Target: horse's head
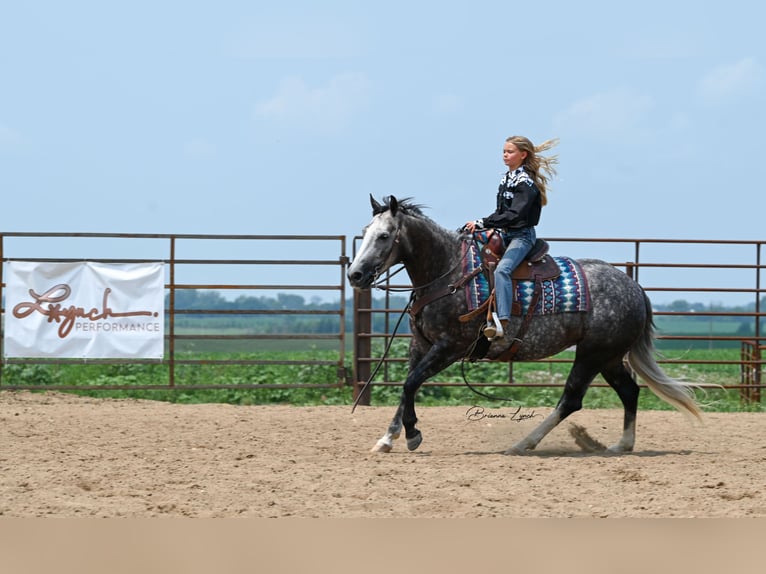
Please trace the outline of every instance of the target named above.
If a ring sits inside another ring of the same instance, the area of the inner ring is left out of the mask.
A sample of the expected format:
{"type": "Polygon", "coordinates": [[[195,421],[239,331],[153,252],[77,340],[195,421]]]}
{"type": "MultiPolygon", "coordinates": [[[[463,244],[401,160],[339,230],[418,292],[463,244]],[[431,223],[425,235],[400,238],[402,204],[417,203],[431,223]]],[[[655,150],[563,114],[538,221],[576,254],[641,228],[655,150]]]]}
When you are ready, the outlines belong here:
{"type": "Polygon", "coordinates": [[[373,219],[364,230],[362,243],[347,273],[351,286],[360,289],[370,288],[378,276],[399,261],[399,242],[401,226],[401,212],[399,201],[393,196],[388,197],[383,204],[378,203],[371,195],[370,199],[373,211],[373,219]]]}

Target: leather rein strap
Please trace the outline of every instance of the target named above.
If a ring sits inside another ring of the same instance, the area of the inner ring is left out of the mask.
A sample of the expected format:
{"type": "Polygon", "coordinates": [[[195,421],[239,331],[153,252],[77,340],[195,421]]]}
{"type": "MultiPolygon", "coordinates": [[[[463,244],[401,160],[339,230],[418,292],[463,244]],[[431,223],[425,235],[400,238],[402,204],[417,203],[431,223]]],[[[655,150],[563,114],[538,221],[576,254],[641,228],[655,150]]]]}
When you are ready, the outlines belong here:
{"type": "Polygon", "coordinates": [[[472,272],[461,277],[458,281],[453,284],[449,284],[442,289],[416,299],[410,307],[409,312],[412,318],[416,318],[423,308],[437,300],[455,293],[458,289],[462,287],[469,281],[483,271],[480,265],[472,272]]]}

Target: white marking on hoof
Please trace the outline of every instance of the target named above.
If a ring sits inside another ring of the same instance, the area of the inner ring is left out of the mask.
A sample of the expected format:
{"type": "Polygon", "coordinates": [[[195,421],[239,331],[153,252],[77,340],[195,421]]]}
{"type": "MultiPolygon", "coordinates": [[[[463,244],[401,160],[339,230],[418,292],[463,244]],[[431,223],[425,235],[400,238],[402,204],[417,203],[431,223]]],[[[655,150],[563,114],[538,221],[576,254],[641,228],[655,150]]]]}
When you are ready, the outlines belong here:
{"type": "Polygon", "coordinates": [[[608,448],[608,452],[613,453],[624,453],[633,451],[635,440],[635,421],[624,430],[623,435],[617,443],[608,448]]]}
{"type": "Polygon", "coordinates": [[[387,453],[391,452],[393,445],[391,441],[386,439],[387,438],[382,438],[377,442],[370,452],[376,452],[387,453]]]}

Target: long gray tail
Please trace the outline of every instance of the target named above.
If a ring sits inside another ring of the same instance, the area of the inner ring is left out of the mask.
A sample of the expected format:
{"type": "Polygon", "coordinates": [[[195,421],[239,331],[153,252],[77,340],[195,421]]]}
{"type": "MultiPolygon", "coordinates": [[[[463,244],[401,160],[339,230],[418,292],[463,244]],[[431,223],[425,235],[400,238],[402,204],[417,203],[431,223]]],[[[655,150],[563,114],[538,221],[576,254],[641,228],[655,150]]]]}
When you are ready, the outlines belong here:
{"type": "Polygon", "coordinates": [[[675,380],[668,376],[657,363],[654,357],[655,353],[654,338],[655,327],[653,321],[651,303],[648,297],[644,292],[644,297],[647,310],[647,319],[645,328],[640,338],[629,351],[628,360],[630,365],[647,384],[656,395],[681,411],[685,411],[701,420],[702,411],[695,400],[693,389],[696,385],[675,380]]]}

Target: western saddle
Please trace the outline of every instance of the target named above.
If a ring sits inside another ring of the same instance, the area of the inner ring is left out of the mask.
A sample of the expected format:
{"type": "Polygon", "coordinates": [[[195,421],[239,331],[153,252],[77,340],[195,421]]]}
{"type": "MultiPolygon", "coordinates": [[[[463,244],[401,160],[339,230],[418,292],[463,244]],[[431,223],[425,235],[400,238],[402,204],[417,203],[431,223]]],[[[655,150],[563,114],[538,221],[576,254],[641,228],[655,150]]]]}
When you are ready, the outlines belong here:
{"type": "MultiPolygon", "coordinates": [[[[512,341],[512,345],[501,359],[510,361],[515,356],[527,330],[542,292],[542,281],[556,279],[561,272],[557,263],[548,255],[549,245],[544,239],[537,239],[533,247],[522,262],[511,275],[513,286],[514,300],[511,307],[511,316],[522,316],[522,310],[521,303],[515,299],[517,281],[534,281],[534,291],[528,309],[523,315],[522,323],[512,341]]],[[[480,252],[482,268],[491,290],[489,298],[479,307],[473,311],[460,317],[460,321],[469,321],[482,313],[486,313],[488,320],[491,320],[495,296],[494,283],[494,271],[505,251],[506,247],[501,232],[492,229],[480,252]]],[[[488,341],[471,355],[472,359],[481,358],[488,347],[488,341]],[[481,356],[476,356],[476,351],[481,352],[481,356]]]]}

